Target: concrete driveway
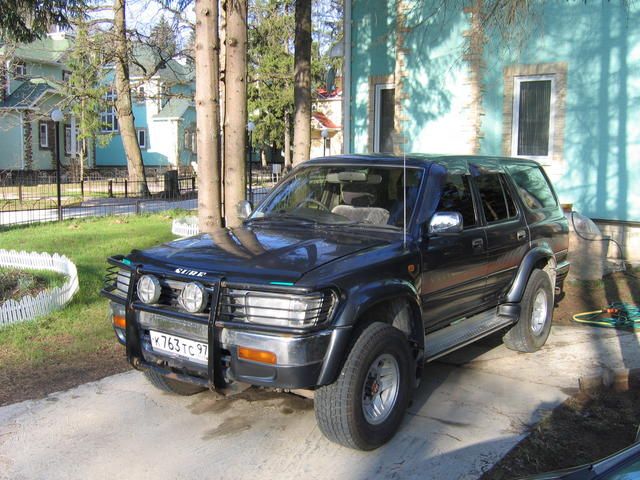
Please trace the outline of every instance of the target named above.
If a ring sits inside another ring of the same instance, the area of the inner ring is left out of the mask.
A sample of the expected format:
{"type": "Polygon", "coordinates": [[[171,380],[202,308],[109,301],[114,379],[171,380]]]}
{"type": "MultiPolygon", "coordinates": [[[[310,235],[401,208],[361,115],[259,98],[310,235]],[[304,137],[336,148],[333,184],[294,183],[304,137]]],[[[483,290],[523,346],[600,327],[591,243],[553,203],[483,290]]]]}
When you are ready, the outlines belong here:
{"type": "Polygon", "coordinates": [[[639,337],[633,334],[585,328],[554,327],[550,342],[542,351],[528,355],[514,353],[490,340],[479,346],[473,346],[428,367],[399,433],[392,442],[377,451],[365,453],[342,448],[325,440],[316,426],[312,401],[289,395],[251,389],[233,398],[220,398],[210,392],[184,398],[161,393],[153,389],[138,372],[125,373],[36,400],[0,408],[0,479],[134,478],[235,479],[244,478],[366,479],[370,478],[475,479],[511,449],[543,414],[557,406],[577,387],[577,376],[596,373],[607,367],[640,367],[639,337]]]}

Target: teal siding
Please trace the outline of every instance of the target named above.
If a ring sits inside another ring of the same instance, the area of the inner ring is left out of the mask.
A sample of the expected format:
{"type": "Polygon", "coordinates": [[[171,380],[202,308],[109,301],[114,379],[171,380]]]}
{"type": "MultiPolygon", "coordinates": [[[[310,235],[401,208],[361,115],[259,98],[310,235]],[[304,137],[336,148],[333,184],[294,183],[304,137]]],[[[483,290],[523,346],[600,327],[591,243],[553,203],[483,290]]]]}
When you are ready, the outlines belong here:
{"type": "MultiPolygon", "coordinates": [[[[523,49],[514,43],[507,48],[497,39],[490,39],[485,48],[485,62],[481,154],[502,155],[503,127],[504,67],[519,64],[566,63],[568,71],[562,157],[563,163],[555,166],[554,181],[562,201],[574,204],[574,208],[594,218],[640,221],[640,172],[640,124],[635,120],[640,118],[640,31],[637,27],[640,16],[640,6],[633,2],[602,2],[543,2],[534,8],[534,25],[522,43],[523,49]]],[[[466,149],[465,140],[469,135],[467,114],[464,107],[468,102],[467,67],[463,59],[464,45],[463,31],[468,28],[466,16],[453,10],[432,16],[434,2],[416,2],[416,6],[427,4],[410,13],[409,25],[413,27],[407,35],[409,77],[405,85],[404,113],[406,117],[405,130],[409,137],[408,151],[454,153],[466,149]]],[[[346,151],[367,152],[369,140],[369,77],[379,75],[392,75],[394,68],[394,0],[363,1],[353,0],[352,5],[352,65],[351,142],[346,151]]]]}

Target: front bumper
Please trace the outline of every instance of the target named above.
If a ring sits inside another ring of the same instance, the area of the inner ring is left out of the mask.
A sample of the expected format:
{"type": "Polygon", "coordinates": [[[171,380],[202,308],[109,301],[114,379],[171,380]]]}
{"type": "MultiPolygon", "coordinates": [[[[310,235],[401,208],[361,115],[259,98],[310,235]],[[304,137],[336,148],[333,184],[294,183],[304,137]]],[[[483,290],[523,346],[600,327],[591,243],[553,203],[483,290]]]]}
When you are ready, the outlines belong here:
{"type": "MultiPolygon", "coordinates": [[[[194,361],[176,354],[154,351],[149,334],[150,330],[208,344],[211,337],[217,339],[216,349],[209,348],[210,352],[219,352],[213,366],[214,370],[225,383],[242,382],[266,387],[291,389],[306,388],[317,386],[327,352],[334,336],[338,334],[337,330],[329,329],[302,334],[287,334],[258,331],[244,328],[233,328],[214,324],[215,334],[210,336],[208,323],[188,320],[139,310],[135,310],[135,315],[127,317],[135,319],[135,325],[127,325],[127,333],[133,328],[139,341],[139,354],[128,359],[136,369],[154,369],[165,375],[170,374],[181,380],[210,386],[208,365],[194,361]],[[270,352],[275,354],[277,360],[275,365],[256,362],[240,358],[237,351],[241,347],[270,352]]],[[[116,329],[116,335],[121,343],[126,344],[127,340],[123,330],[116,329]]],[[[112,313],[124,309],[124,305],[111,302],[112,313]]]]}

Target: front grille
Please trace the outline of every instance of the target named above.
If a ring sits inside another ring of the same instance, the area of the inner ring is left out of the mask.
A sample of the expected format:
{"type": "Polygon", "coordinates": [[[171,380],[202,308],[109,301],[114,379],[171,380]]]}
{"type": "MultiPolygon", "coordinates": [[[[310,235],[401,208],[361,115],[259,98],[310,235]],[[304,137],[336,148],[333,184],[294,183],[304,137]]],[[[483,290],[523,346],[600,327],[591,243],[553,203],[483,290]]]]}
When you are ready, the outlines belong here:
{"type": "Polygon", "coordinates": [[[301,327],[315,325],[325,322],[330,316],[334,303],[334,296],[329,292],[318,292],[310,294],[289,294],[227,288],[222,288],[219,305],[220,319],[224,321],[231,321],[273,325],[301,327]]]}
{"type": "Polygon", "coordinates": [[[104,290],[122,298],[126,298],[128,291],[130,279],[130,271],[116,266],[109,266],[105,275],[103,286],[104,290]]]}

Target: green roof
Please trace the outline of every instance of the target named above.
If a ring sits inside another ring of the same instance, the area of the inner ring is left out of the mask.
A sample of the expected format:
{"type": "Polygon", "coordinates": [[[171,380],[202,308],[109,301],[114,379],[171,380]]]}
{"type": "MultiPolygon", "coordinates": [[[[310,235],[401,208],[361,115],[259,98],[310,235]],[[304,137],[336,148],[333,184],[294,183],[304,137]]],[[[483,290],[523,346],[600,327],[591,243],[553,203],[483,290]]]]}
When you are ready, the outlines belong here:
{"type": "Polygon", "coordinates": [[[142,44],[135,44],[133,51],[130,72],[130,77],[144,77],[149,76],[158,65],[161,65],[151,77],[158,77],[165,81],[177,84],[185,84],[191,82],[194,78],[195,73],[194,68],[180,63],[173,59],[166,60],[163,65],[159,53],[150,46],[142,44]]]}
{"type": "Polygon", "coordinates": [[[21,44],[16,47],[14,56],[22,60],[26,60],[35,62],[58,63],[65,63],[67,52],[71,47],[73,41],[71,37],[66,36],[63,38],[54,38],[47,36],[26,44],[21,44]]]}
{"type": "Polygon", "coordinates": [[[23,83],[8,97],[0,105],[1,108],[28,108],[47,91],[57,90],[57,86],[55,84],[44,79],[39,78],[37,79],[32,79],[23,83]]]}
{"type": "Polygon", "coordinates": [[[181,118],[186,112],[190,107],[194,107],[193,101],[188,99],[182,98],[172,98],[167,102],[163,108],[158,114],[154,116],[154,119],[158,119],[181,118]]]}

